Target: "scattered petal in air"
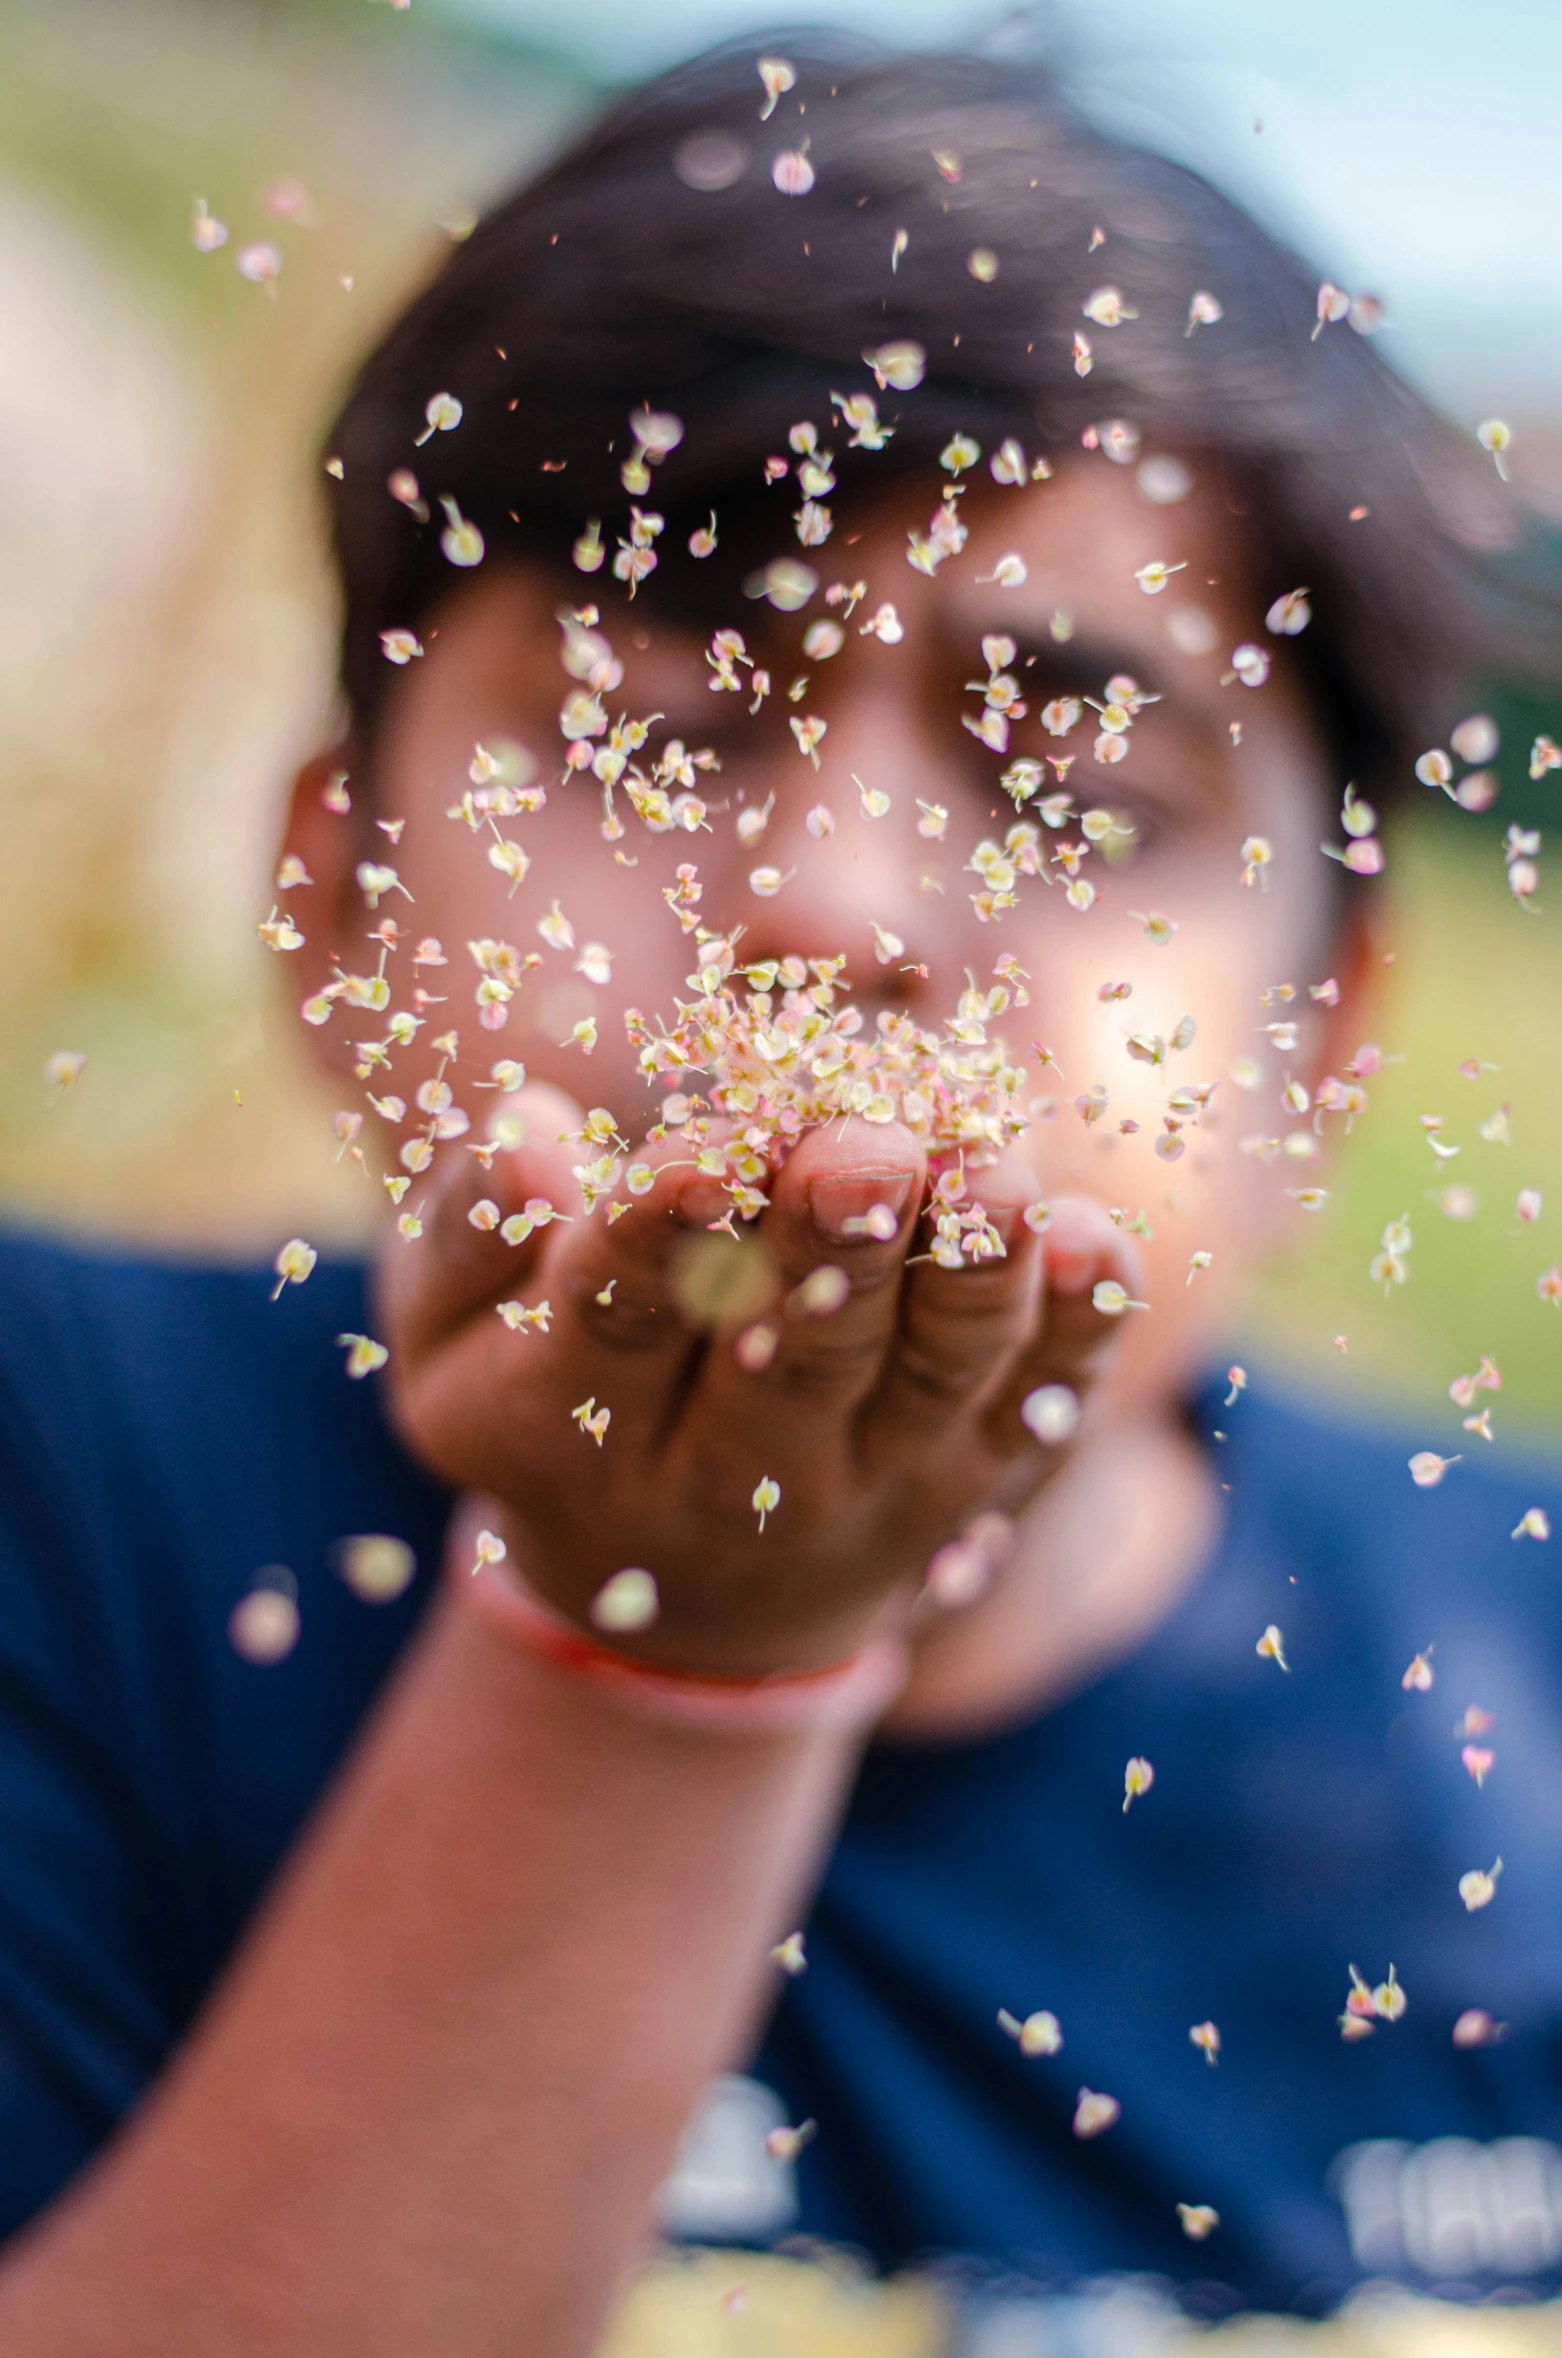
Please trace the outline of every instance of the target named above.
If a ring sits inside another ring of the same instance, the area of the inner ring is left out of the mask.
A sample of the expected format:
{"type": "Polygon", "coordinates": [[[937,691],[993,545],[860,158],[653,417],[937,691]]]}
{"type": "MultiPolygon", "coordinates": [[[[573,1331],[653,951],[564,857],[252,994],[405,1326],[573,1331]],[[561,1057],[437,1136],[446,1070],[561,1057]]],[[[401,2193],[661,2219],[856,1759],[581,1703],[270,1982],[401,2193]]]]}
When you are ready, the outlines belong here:
{"type": "Polygon", "coordinates": [[[1327,280],[1319,286],[1316,301],[1316,323],[1312,332],[1314,342],[1325,326],[1338,323],[1348,317],[1351,309],[1351,298],[1346,292],[1327,280]]]}
{"type": "Polygon", "coordinates": [[[260,939],[272,950],[281,953],[293,952],[304,946],[305,938],[287,916],[279,916],[274,906],[268,919],[258,922],[256,930],[260,939]]]}
{"type": "Polygon", "coordinates": [[[1275,635],[1294,636],[1305,630],[1311,618],[1308,589],[1299,588],[1285,594],[1271,605],[1266,615],[1266,628],[1275,635]]]}
{"type": "Polygon", "coordinates": [[[1022,2054],[1029,2058],[1053,2055],[1061,2051],[1064,2042],[1058,2017],[1049,2010],[1039,2010],[1020,2020],[1006,2009],[1000,2009],[997,2018],[998,2025],[1019,2047],[1022,2054]]]}
{"type": "Polygon", "coordinates": [[[347,1333],[336,1337],[338,1345],[347,1350],[346,1375],[353,1380],[361,1380],[385,1366],[389,1357],[388,1347],[363,1334],[347,1333]]]}
{"type": "Polygon", "coordinates": [[[1221,2035],[1214,2021],[1207,2020],[1191,2027],[1188,2034],[1190,2040],[1203,2054],[1208,2065],[1213,2066],[1217,2064],[1221,2045],[1221,2035]]]}
{"type": "Polygon", "coordinates": [[[1402,1676],[1401,1685],[1406,1692],[1429,1692],[1436,1677],[1430,1659],[1433,1649],[1429,1645],[1423,1652],[1416,1654],[1402,1676]]]}
{"type": "Polygon", "coordinates": [[[1190,2204],[1179,2202],[1176,2208],[1183,2232],[1190,2240],[1202,2242],[1220,2227],[1219,2211],[1207,2204],[1190,2204]]]}
{"type": "Polygon", "coordinates": [[[1551,1525],[1546,1511],[1538,1506],[1526,1509],[1510,1536],[1516,1540],[1527,1538],[1543,1541],[1551,1537],[1551,1525]]]}
{"type": "Polygon", "coordinates": [[[277,1280],[270,1299],[275,1302],[288,1284],[300,1285],[308,1279],[316,1265],[318,1257],[317,1250],[303,1239],[295,1237],[284,1244],[277,1253],[273,1265],[277,1280]]]}
{"type": "Polygon", "coordinates": [[[1112,2096],[1082,2087],[1079,2091],[1072,2126],[1074,2136],[1083,2139],[1092,2138],[1110,2129],[1121,2116],[1120,2102],[1112,2096]]]}
{"type": "Polygon", "coordinates": [[[253,241],[240,248],[235,257],[235,266],[241,276],[252,283],[273,289],[283,267],[283,256],[279,248],[269,241],[253,241]]]}
{"type": "Polygon", "coordinates": [[[796,1288],[791,1299],[794,1307],[806,1314],[817,1316],[829,1316],[842,1308],[850,1297],[850,1281],[845,1271],[834,1264],[823,1264],[809,1273],[796,1288]]]}
{"type": "Polygon", "coordinates": [[[997,278],[999,270],[998,256],[988,247],[978,247],[968,256],[967,267],[970,275],[980,283],[990,283],[997,278]]]}
{"type": "Polygon", "coordinates": [[[205,198],[199,197],[193,201],[190,232],[192,246],[200,253],[211,253],[221,248],[227,241],[229,233],[226,225],[210,212],[205,198]]]}
{"type": "Polygon", "coordinates": [[[801,1977],[807,1967],[803,1932],[795,1931],[770,1950],[770,1961],[791,1978],[801,1977]]]}
{"type": "Polygon", "coordinates": [[[1195,292],[1190,301],[1187,324],[1184,334],[1191,335],[1198,326],[1218,323],[1224,316],[1223,307],[1215,296],[1207,291],[1201,290],[1195,292]]]}
{"type": "Polygon", "coordinates": [[[1153,1785],[1155,1772],[1149,1760],[1136,1755],[1128,1761],[1125,1767],[1123,1813],[1127,1813],[1133,1801],[1149,1791],[1153,1785]]]}
{"type": "Polygon", "coordinates": [[[1502,1871],[1504,1861],[1498,1856],[1491,1870],[1470,1870],[1459,1878],[1458,1891],[1467,1911],[1474,1912],[1489,1905],[1496,1895],[1497,1881],[1502,1871]]]}
{"type": "Polygon", "coordinates": [[[795,87],[797,77],[795,67],[787,60],[775,57],[762,57],[757,62],[757,70],[766,94],[765,101],[758,119],[766,122],[773,113],[780,97],[795,87]]]}
{"type": "Polygon", "coordinates": [[[387,660],[399,666],[404,665],[423,654],[424,650],[415,633],[409,629],[398,627],[385,630],[379,634],[382,651],[387,660]]]}
{"type": "Polygon", "coordinates": [[[1507,2024],[1497,2023],[1485,2009],[1467,2009],[1457,2018],[1452,2031],[1452,2042],[1458,2049],[1469,2049],[1494,2044],[1505,2035],[1507,2024]]]}
{"type": "Polygon", "coordinates": [[[1130,1309],[1148,1309],[1149,1304],[1132,1299],[1120,1282],[1114,1279],[1104,1279],[1097,1282],[1092,1291],[1092,1305],[1100,1315],[1117,1318],[1130,1309]]]}
{"type": "Polygon", "coordinates": [[[892,388],[899,391],[913,390],[922,383],[926,369],[926,351],[920,344],[910,340],[897,340],[864,352],[863,358],[874,374],[881,391],[892,388]]]}
{"type": "Polygon", "coordinates": [[[460,568],[470,568],[480,564],[486,551],[483,535],[476,525],[464,517],[453,499],[445,495],[441,502],[447,516],[447,525],[441,536],[441,549],[448,562],[460,568]]]}
{"type": "Polygon", "coordinates": [[[1482,448],[1492,455],[1498,476],[1504,481],[1509,480],[1509,470],[1506,463],[1506,454],[1512,443],[1512,430],[1505,420],[1490,417],[1477,427],[1476,438],[1482,448]]]}
{"type": "Polygon", "coordinates": [[[46,1060],[44,1068],[44,1084],[56,1095],[74,1086],[79,1079],[87,1061],[85,1051],[57,1051],[46,1060]]]}
{"type": "Polygon", "coordinates": [[[302,1628],[298,1604],[291,1588],[261,1582],[236,1604],[228,1618],[227,1635],[235,1652],[255,1666],[270,1666],[284,1660],[295,1648],[302,1628]]]}
{"type": "Polygon", "coordinates": [[[344,1582],[363,1603],[388,1604],[405,1593],[417,1573],[417,1560],[413,1549],[400,1537],[379,1533],[354,1535],[341,1542],[334,1554],[337,1568],[344,1582]]]}
{"type": "Polygon", "coordinates": [[[450,393],[442,391],[431,396],[425,407],[425,428],[415,439],[414,447],[420,447],[430,439],[435,432],[452,432],[461,422],[464,412],[462,403],[450,393]]]}
{"type": "Polygon", "coordinates": [[[1037,1440],[1047,1446],[1059,1446],[1071,1439],[1079,1424],[1082,1410],[1078,1395],[1067,1384],[1055,1383],[1042,1386],[1028,1394],[1022,1403],[1020,1413],[1023,1422],[1037,1440]]]}
{"type": "Polygon", "coordinates": [[[605,1406],[599,1409],[593,1395],[570,1411],[571,1417],[579,1426],[583,1436],[591,1438],[600,1449],[603,1445],[606,1432],[611,1422],[611,1410],[605,1406]]]}
{"type": "Polygon", "coordinates": [[[1475,714],[1460,722],[1451,732],[1449,744],[1462,761],[1478,766],[1486,764],[1493,760],[1500,749],[1500,730],[1495,720],[1487,714],[1475,714]]]}
{"type": "MultiPolygon", "coordinates": [[[[1151,455],[1138,467],[1136,479],[1140,493],[1150,504],[1158,506],[1177,504],[1189,496],[1194,488],[1194,474],[1181,460],[1167,455],[1151,455]]],[[[1201,635],[1201,643],[1188,652],[1208,652],[1215,642],[1213,635],[1205,641],[1201,635]]],[[[1211,622],[1208,627],[1213,634],[1214,626],[1211,622]]]]}
{"type": "Polygon", "coordinates": [[[564,951],[575,947],[575,936],[572,924],[563,913],[557,900],[553,900],[546,914],[537,921],[536,930],[546,943],[555,950],[564,951]]]}
{"type": "Polygon", "coordinates": [[[1282,1632],[1275,1624],[1269,1624],[1255,1645],[1255,1651],[1260,1657],[1274,1661],[1282,1671],[1289,1672],[1289,1665],[1285,1658],[1282,1632]]]}
{"type": "Polygon", "coordinates": [[[1406,2012],[1408,2001],[1406,1992],[1397,1980],[1395,1968],[1391,1962],[1386,1981],[1375,1986],[1370,1993],[1373,2013],[1380,2019],[1391,2021],[1399,2020],[1406,2012]]]}
{"type": "Polygon", "coordinates": [[[767,1516],[779,1506],[781,1495],[780,1486],[773,1478],[766,1476],[757,1484],[752,1497],[751,1504],[758,1517],[759,1530],[764,1531],[767,1516]]]}
{"type": "Polygon", "coordinates": [[[764,2140],[766,2152],[774,2159],[788,2163],[794,2160],[817,2132],[817,2125],[811,2118],[796,2126],[777,2127],[768,2132],[764,2140]]]}
{"type": "Polygon", "coordinates": [[[1082,307],[1084,315],[1097,325],[1110,328],[1124,321],[1137,318],[1138,314],[1126,306],[1121,290],[1114,286],[1105,286],[1094,291],[1086,300],[1082,307]]]}
{"type": "Polygon", "coordinates": [[[1161,560],[1155,560],[1138,569],[1134,576],[1144,594],[1155,595],[1163,591],[1174,574],[1186,569],[1186,563],[1169,564],[1161,560]]]}
{"type": "Polygon", "coordinates": [[[1440,1484],[1448,1468],[1459,1461],[1457,1456],[1444,1458],[1431,1451],[1420,1451],[1411,1456],[1408,1462],[1411,1478],[1418,1487],[1431,1488],[1440,1484]]]}
{"type": "Polygon", "coordinates": [[[747,597],[766,600],[777,611],[788,613],[800,610],[811,598],[818,586],[818,575],[796,559],[780,558],[746,579],[743,586],[747,597]]]}
{"type": "Polygon", "coordinates": [[[651,1627],[657,1619],[660,1607],[659,1592],[653,1575],[641,1567],[622,1569],[612,1576],[591,1600],[590,1617],[597,1628],[610,1633],[632,1633],[651,1627]]]}

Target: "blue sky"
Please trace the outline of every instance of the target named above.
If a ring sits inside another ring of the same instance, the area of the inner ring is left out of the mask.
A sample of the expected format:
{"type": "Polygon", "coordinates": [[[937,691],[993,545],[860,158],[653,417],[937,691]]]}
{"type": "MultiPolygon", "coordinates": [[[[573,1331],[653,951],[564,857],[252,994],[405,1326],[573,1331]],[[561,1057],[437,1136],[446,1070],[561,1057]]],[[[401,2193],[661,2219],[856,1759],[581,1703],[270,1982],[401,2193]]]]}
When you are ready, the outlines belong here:
{"type": "MultiPolygon", "coordinates": [[[[1386,344],[1397,364],[1462,416],[1562,414],[1562,145],[1556,116],[1562,83],[1562,0],[1307,0],[1305,7],[1264,0],[1060,0],[1036,15],[1066,46],[1082,97],[1118,125],[1206,171],[1315,257],[1324,275],[1387,300],[1386,344]]],[[[930,45],[992,26],[1007,11],[989,0],[843,0],[829,7],[759,5],[737,0],[573,0],[565,12],[552,0],[422,0],[429,12],[478,19],[576,58],[598,76],[629,79],[723,36],[805,22],[844,22],[885,38],[930,45]]]]}

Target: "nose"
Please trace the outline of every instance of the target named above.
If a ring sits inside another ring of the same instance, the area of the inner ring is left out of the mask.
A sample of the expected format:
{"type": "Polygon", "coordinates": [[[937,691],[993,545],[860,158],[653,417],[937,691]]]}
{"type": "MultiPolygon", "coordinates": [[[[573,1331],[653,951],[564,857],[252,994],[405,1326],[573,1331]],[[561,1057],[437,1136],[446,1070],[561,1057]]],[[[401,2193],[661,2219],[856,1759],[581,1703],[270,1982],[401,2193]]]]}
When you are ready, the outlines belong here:
{"type": "Polygon", "coordinates": [[[817,776],[795,753],[779,754],[764,787],[775,792],[775,809],[761,846],[746,859],[778,871],[785,880],[772,898],[744,889],[747,956],[846,956],[853,997],[868,1007],[905,1007],[922,1019],[960,987],[956,954],[970,921],[964,878],[954,846],[918,829],[922,803],[936,807],[938,763],[918,725],[914,693],[897,675],[876,678],[864,662],[831,699],[817,776]]]}

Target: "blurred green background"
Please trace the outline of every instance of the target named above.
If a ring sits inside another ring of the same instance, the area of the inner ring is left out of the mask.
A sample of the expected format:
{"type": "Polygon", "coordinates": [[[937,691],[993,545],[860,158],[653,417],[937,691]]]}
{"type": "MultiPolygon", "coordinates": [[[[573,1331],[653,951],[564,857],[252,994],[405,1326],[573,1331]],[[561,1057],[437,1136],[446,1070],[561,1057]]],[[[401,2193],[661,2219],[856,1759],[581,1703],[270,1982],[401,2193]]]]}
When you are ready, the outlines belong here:
{"type": "MultiPolygon", "coordinates": [[[[214,1249],[269,1249],[294,1230],[326,1243],[362,1237],[375,1207],[362,1175],[335,1161],[328,1117],[256,946],[283,783],[331,719],[331,600],[319,549],[315,439],[358,354],[491,192],[565,137],[627,63],[621,47],[550,44],[534,25],[383,0],[5,0],[0,7],[0,306],[11,330],[0,356],[0,896],[9,1010],[0,1043],[0,1193],[19,1217],[214,1249]],[[275,289],[245,282],[234,254],[257,237],[275,241],[285,260],[275,289]],[[41,1068],[62,1047],[88,1052],[82,1085],[47,1105],[41,1068]],[[202,256],[189,236],[197,196],[231,227],[226,249],[202,256]]],[[[1548,1438],[1562,1409],[1562,1313],[1536,1300],[1534,1277],[1562,1253],[1562,880],[1521,911],[1506,892],[1499,841],[1509,818],[1544,825],[1562,778],[1526,783],[1528,743],[1539,726],[1562,737],[1562,705],[1500,697],[1502,797],[1483,821],[1427,795],[1395,829],[1382,905],[1390,952],[1371,1033],[1393,1057],[1335,1171],[1330,1202],[1254,1294],[1250,1348],[1341,1396],[1400,1400],[1441,1448],[1460,1438],[1445,1386],[1489,1351],[1504,1368],[1498,1425],[1548,1438]],[[1385,1221],[1408,1210],[1416,1230],[1410,1283],[1385,1302],[1365,1274],[1385,1221]],[[1479,1199],[1473,1218],[1448,1219],[1436,1200],[1455,1181],[1479,1199]],[[1431,1112],[1461,1154],[1438,1166],[1418,1119],[1431,1112]],[[1513,1144],[1482,1143],[1477,1124],[1506,1102],[1513,1144]],[[1513,1210],[1521,1186],[1542,1191],[1544,1216],[1522,1227],[1513,1210]],[[1499,1068],[1470,1083],[1457,1070],[1472,1056],[1499,1068]]],[[[1486,407],[1490,353],[1439,354],[1458,333],[1422,289],[1422,375],[1486,407]]],[[[1555,511],[1557,424],[1532,388],[1515,446],[1515,496],[1555,511]]]]}

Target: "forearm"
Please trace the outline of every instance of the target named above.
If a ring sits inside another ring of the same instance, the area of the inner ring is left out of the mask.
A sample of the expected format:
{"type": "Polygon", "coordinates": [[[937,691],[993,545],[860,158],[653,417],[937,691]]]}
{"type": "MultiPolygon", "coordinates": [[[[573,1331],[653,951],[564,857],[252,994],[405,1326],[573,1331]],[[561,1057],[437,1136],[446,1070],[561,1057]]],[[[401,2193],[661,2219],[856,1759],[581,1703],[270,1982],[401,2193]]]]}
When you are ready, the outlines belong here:
{"type": "Polygon", "coordinates": [[[730,2062],[762,1998],[766,1953],[805,1887],[853,1759],[853,1738],[834,1731],[741,1735],[654,1725],[492,1634],[459,1607],[443,1607],[183,2053],[119,2143],[0,2265],[0,2345],[14,2358],[422,2358],[435,2349],[452,2358],[575,2358],[586,2352],[645,2231],[649,2203],[703,2082],[730,2062]]]}

